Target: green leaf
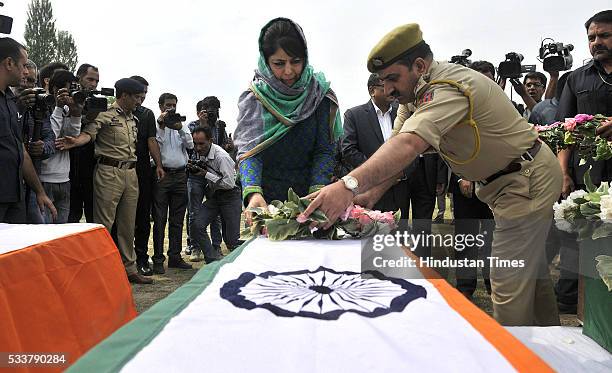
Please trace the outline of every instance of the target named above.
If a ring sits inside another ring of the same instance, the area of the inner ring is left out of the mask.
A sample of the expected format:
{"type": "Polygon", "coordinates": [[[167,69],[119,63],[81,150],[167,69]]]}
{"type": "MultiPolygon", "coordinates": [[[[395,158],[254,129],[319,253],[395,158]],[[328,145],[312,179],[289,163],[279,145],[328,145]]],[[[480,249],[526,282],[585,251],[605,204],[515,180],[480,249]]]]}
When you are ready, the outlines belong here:
{"type": "Polygon", "coordinates": [[[593,231],[592,235],[592,239],[595,240],[601,238],[611,237],[612,235],[612,224],[604,223],[593,231]]]}
{"type": "Polygon", "coordinates": [[[265,222],[269,239],[274,241],[285,240],[292,237],[297,233],[300,228],[300,224],[296,220],[290,219],[276,219],[272,220],[268,220],[265,222]]]}
{"type": "Polygon", "coordinates": [[[288,202],[292,202],[297,205],[301,204],[300,203],[300,199],[298,195],[294,192],[292,188],[289,188],[288,193],[288,202]]]}
{"type": "Polygon", "coordinates": [[[588,192],[591,193],[595,191],[597,189],[592,181],[590,174],[591,167],[589,167],[589,169],[585,172],[584,177],[584,182],[586,186],[588,192]]]}

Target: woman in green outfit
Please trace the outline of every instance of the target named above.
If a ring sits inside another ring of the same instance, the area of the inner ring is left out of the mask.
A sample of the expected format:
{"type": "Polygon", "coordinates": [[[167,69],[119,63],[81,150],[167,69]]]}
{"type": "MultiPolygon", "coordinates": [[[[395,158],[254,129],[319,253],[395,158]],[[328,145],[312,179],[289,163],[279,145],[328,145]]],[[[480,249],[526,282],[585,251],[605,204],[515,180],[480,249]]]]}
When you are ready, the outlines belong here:
{"type": "MultiPolygon", "coordinates": [[[[249,87],[240,97],[238,123],[235,133],[235,142],[238,152],[239,171],[243,190],[243,198],[247,207],[263,207],[273,200],[285,200],[290,187],[299,195],[303,196],[330,183],[333,170],[335,144],[343,131],[336,97],[323,73],[315,73],[308,62],[306,41],[300,26],[287,18],[276,18],[264,26],[259,37],[260,56],[254,78],[249,87]]],[[[247,224],[251,215],[247,213],[247,224]]]]}

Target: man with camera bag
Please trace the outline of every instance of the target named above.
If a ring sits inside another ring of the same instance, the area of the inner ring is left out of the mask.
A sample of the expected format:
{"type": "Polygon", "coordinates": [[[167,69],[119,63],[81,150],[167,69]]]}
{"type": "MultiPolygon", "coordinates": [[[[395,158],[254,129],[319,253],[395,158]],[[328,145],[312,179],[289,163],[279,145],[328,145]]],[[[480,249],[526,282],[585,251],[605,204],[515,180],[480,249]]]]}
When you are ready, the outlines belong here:
{"type": "Polygon", "coordinates": [[[200,160],[189,162],[189,170],[192,175],[204,177],[208,184],[206,199],[201,205],[194,224],[195,228],[191,232],[195,244],[194,249],[203,251],[206,264],[221,258],[222,254],[212,247],[210,240],[204,235],[205,227],[220,215],[224,223],[224,234],[227,248],[231,251],[240,245],[240,221],[242,208],[241,191],[236,184],[236,172],[235,163],[229,154],[221,147],[213,143],[213,134],[210,127],[197,127],[193,133],[193,139],[195,150],[200,160]]]}
{"type": "Polygon", "coordinates": [[[184,261],[181,256],[182,246],[182,235],[185,213],[187,206],[187,180],[186,167],[188,159],[187,149],[193,149],[193,139],[187,126],[182,123],[186,118],[176,112],[177,97],[170,93],[163,93],[159,98],[159,107],[162,113],[157,121],[156,139],[159,145],[165,176],[155,184],[153,192],[153,217],[154,221],[153,232],[154,253],[153,258],[153,273],[161,274],[165,273],[164,264],[165,260],[164,251],[164,240],[166,223],[168,222],[169,245],[168,250],[168,267],[183,269],[192,269],[192,266],[184,261]]]}
{"type": "Polygon", "coordinates": [[[111,232],[112,226],[116,221],[118,246],[129,281],[140,284],[152,284],[153,280],[139,274],[135,263],[136,257],[134,247],[134,230],[138,191],[138,183],[135,169],[136,163],[136,120],[132,113],[141,101],[145,88],[140,82],[125,77],[115,83],[117,101],[106,111],[99,113],[94,121],[85,125],[78,137],[67,136],[56,140],[57,149],[64,150],[94,142],[97,164],[95,168],[93,184],[94,202],[93,221],[102,224],[111,232]]]}

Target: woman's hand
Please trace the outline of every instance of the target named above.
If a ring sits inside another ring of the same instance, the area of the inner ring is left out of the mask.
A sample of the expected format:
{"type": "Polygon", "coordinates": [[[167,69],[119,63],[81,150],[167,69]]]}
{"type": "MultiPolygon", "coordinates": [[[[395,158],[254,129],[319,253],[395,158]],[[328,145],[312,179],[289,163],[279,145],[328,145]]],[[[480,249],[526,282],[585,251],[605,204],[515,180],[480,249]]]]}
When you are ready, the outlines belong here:
{"type": "MultiPolygon", "coordinates": [[[[267,204],[262,194],[258,193],[254,193],[249,196],[249,202],[246,209],[250,208],[263,207],[267,207],[267,204]]],[[[252,223],[252,213],[249,211],[245,210],[245,215],[246,223],[249,227],[252,223]]]]}

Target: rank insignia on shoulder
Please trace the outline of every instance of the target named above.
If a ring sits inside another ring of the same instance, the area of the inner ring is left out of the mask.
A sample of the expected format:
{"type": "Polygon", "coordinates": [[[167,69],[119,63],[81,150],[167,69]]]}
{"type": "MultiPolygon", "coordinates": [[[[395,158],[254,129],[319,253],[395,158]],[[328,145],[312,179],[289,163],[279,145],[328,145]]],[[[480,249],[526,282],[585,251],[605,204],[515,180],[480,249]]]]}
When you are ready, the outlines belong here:
{"type": "Polygon", "coordinates": [[[418,105],[421,105],[432,101],[434,97],[434,92],[432,91],[433,92],[428,92],[424,93],[418,101],[418,105]]]}

